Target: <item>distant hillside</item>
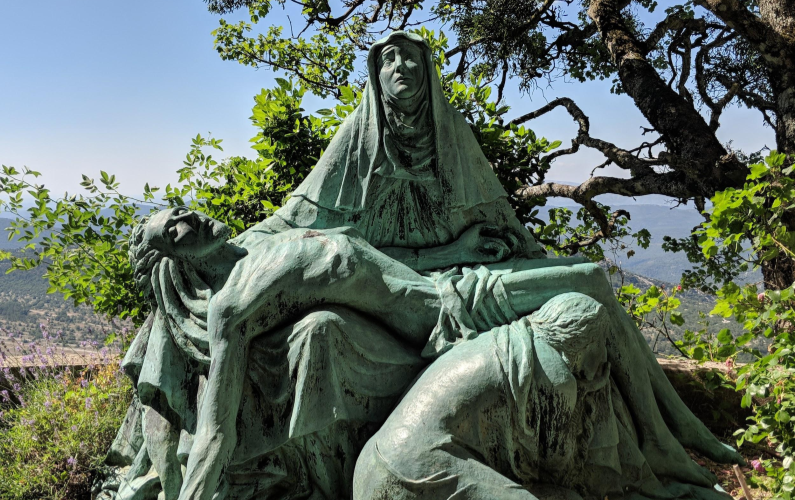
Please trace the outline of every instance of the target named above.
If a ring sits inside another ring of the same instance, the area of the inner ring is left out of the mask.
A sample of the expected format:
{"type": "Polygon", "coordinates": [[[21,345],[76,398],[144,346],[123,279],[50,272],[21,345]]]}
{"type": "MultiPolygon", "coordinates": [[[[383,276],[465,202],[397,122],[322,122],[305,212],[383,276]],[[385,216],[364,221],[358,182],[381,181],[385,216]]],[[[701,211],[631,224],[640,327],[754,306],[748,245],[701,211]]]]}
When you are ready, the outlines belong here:
{"type": "Polygon", "coordinates": [[[635,253],[631,258],[626,258],[626,253],[618,256],[620,265],[627,270],[636,274],[672,283],[678,283],[684,270],[692,267],[684,254],[666,252],[662,249],[663,237],[668,236],[676,238],[684,238],[690,235],[694,227],[699,226],[704,219],[695,209],[673,209],[668,207],[656,205],[636,205],[632,206],[611,206],[612,210],[625,209],[631,214],[630,227],[635,231],[646,228],[652,236],[649,248],[645,249],[634,247],[635,253]]]}
{"type": "MultiPolygon", "coordinates": [[[[95,315],[88,306],[75,307],[70,301],[66,301],[61,294],[47,294],[48,283],[42,276],[44,272],[41,268],[28,271],[16,271],[6,274],[10,266],[8,262],[0,261],[0,328],[23,339],[41,338],[41,324],[45,327],[50,334],[54,335],[60,332],[65,345],[77,346],[82,341],[104,340],[108,333],[116,330],[105,318],[95,315]]],[[[0,333],[0,343],[4,341],[5,334],[0,333]]]]}
{"type": "MultiPolygon", "coordinates": [[[[696,290],[688,290],[677,293],[677,297],[681,300],[681,305],[678,310],[685,320],[684,325],[679,326],[668,323],[668,328],[674,333],[673,338],[679,341],[685,330],[697,331],[706,326],[708,332],[716,335],[721,330],[725,328],[730,330],[735,337],[740,335],[743,327],[734,320],[729,320],[718,317],[708,317],[701,319],[699,313],[708,314],[715,306],[715,297],[696,290]]],[[[645,292],[652,285],[663,288],[669,292],[675,288],[675,284],[639,275],[629,271],[624,271],[624,285],[633,285],[645,292]]],[[[650,346],[655,346],[655,338],[657,338],[655,352],[660,355],[674,355],[678,352],[664,337],[658,336],[654,330],[644,330],[643,334],[650,346]]],[[[616,274],[609,278],[614,289],[619,288],[622,284],[620,276],[616,274]]]]}
{"type": "Polygon", "coordinates": [[[4,218],[0,218],[0,250],[9,250],[13,249],[20,248],[26,244],[15,240],[9,241],[8,237],[9,233],[5,230],[11,225],[11,219],[4,218]]]}
{"type": "MultiPolygon", "coordinates": [[[[663,237],[685,238],[690,235],[693,228],[703,222],[703,218],[694,208],[675,208],[654,204],[610,205],[612,210],[625,209],[631,214],[629,226],[635,231],[646,228],[653,235],[648,250],[633,246],[626,250],[635,250],[635,254],[628,259],[625,252],[616,256],[611,256],[622,268],[635,274],[670,283],[679,283],[683,270],[693,268],[684,254],[666,252],[662,249],[663,237]]],[[[748,273],[744,280],[753,282],[761,280],[761,273],[748,273]]],[[[548,209],[541,209],[539,215],[544,220],[548,220],[548,209]]],[[[561,204],[557,205],[576,210],[580,207],[561,204]]]]}

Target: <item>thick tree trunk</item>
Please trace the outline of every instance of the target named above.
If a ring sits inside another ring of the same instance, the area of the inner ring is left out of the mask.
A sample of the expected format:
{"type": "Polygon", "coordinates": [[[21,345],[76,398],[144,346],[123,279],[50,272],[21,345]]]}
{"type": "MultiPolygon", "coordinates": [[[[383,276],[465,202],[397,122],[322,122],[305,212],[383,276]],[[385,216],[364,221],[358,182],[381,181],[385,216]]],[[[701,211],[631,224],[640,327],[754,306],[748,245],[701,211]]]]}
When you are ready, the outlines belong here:
{"type": "MultiPolygon", "coordinates": [[[[781,52],[788,55],[778,60],[771,60],[770,73],[770,82],[776,105],[776,150],[791,155],[795,155],[795,2],[784,0],[759,0],[760,18],[777,36],[774,42],[783,45],[781,52]]],[[[791,257],[782,254],[762,266],[765,289],[779,290],[791,286],[795,280],[795,264],[791,257]]],[[[795,213],[793,213],[790,221],[785,221],[791,230],[795,230],[795,213]]]]}
{"type": "Polygon", "coordinates": [[[672,90],[661,77],[646,57],[643,45],[628,28],[624,17],[621,13],[622,3],[617,0],[594,0],[591,4],[588,14],[597,26],[601,36],[618,68],[618,74],[624,89],[655,130],[661,134],[670,152],[677,160],[671,163],[672,170],[682,173],[692,193],[708,197],[712,196],[716,190],[742,185],[745,177],[745,169],[739,161],[727,152],[703,118],[690,102],[672,90]]]}
{"type": "MultiPolygon", "coordinates": [[[[679,159],[680,164],[672,162],[671,167],[675,172],[684,174],[688,189],[710,198],[717,190],[740,186],[744,183],[748,170],[727,152],[693,104],[668,86],[648,60],[643,45],[628,28],[621,11],[623,4],[617,0],[593,0],[588,12],[618,68],[618,75],[625,90],[645,117],[662,136],[670,153],[679,159]]],[[[795,155],[795,2],[788,0],[759,0],[760,17],[749,12],[744,4],[736,0],[699,0],[702,4],[757,48],[766,62],[776,105],[776,139],[778,151],[795,155]]],[[[766,288],[775,289],[791,286],[795,278],[795,264],[789,257],[783,256],[765,264],[763,271],[766,288]]]]}
{"type": "Polygon", "coordinates": [[[788,0],[759,0],[759,4],[761,21],[767,25],[772,31],[770,43],[775,43],[781,46],[782,57],[771,60],[770,81],[776,104],[776,139],[778,151],[790,154],[795,154],[795,2],[788,0]]]}
{"type": "Polygon", "coordinates": [[[780,290],[791,286],[795,280],[795,267],[792,259],[781,254],[780,256],[770,261],[764,263],[762,267],[762,272],[765,289],[772,290],[780,290]]]}

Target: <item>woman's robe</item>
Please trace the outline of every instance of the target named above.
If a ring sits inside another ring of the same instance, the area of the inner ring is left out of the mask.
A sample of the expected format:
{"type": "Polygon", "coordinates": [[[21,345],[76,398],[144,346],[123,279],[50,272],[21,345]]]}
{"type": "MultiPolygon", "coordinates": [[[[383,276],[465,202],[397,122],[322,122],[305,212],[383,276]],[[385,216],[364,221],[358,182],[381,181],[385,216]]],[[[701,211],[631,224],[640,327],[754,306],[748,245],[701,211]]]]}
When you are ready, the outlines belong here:
{"type": "Polygon", "coordinates": [[[544,254],[527,230],[519,222],[499,181],[492,170],[464,117],[446,101],[428,45],[418,35],[396,31],[371,46],[367,62],[369,78],[360,104],[342,124],[315,168],[298,187],[284,206],[271,217],[247,230],[241,238],[255,237],[257,233],[280,231],[287,227],[303,227],[319,229],[346,226],[355,227],[373,247],[400,247],[418,249],[441,246],[454,242],[468,227],[484,222],[513,233],[521,239],[516,257],[543,258],[544,254]],[[425,113],[423,117],[410,117],[416,121],[428,120],[430,139],[419,144],[413,136],[402,140],[400,136],[399,109],[389,113],[389,100],[384,97],[379,84],[377,59],[384,46],[397,41],[408,41],[422,46],[426,80],[423,91],[430,104],[415,111],[425,113]],[[418,167],[407,163],[406,157],[428,156],[418,167]],[[416,151],[423,146],[430,151],[416,151]]]}

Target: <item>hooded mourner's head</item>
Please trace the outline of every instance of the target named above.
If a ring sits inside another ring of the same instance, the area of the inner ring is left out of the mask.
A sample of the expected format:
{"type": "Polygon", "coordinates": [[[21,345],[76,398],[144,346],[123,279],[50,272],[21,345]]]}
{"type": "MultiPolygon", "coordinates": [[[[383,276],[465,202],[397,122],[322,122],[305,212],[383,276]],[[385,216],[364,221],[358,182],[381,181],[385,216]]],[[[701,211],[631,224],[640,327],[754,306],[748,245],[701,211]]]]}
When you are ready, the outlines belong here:
{"type": "MultiPolygon", "coordinates": [[[[425,181],[437,177],[436,161],[437,147],[431,102],[440,96],[431,96],[428,90],[431,85],[428,80],[437,74],[431,60],[430,49],[422,39],[416,40],[401,32],[396,32],[373,46],[368,54],[368,66],[370,78],[368,85],[377,89],[381,104],[378,115],[380,134],[378,138],[381,146],[378,150],[375,159],[375,171],[379,176],[425,181]]],[[[433,82],[441,89],[437,80],[433,82]]]]}
{"type": "MultiPolygon", "coordinates": [[[[444,94],[430,48],[423,38],[413,33],[396,31],[372,45],[368,55],[368,78],[360,104],[341,126],[316,167],[293,194],[293,198],[302,198],[315,206],[336,211],[355,212],[372,208],[374,176],[399,178],[427,182],[429,177],[438,181],[445,207],[466,209],[507,196],[462,115],[450,104],[444,94]]],[[[290,219],[284,211],[279,214],[290,219]]]]}
{"type": "Polygon", "coordinates": [[[423,45],[407,38],[394,37],[394,41],[390,42],[381,48],[379,52],[372,55],[376,57],[376,68],[378,72],[378,81],[382,94],[393,100],[406,100],[411,99],[420,94],[427,88],[424,47],[423,45]]]}

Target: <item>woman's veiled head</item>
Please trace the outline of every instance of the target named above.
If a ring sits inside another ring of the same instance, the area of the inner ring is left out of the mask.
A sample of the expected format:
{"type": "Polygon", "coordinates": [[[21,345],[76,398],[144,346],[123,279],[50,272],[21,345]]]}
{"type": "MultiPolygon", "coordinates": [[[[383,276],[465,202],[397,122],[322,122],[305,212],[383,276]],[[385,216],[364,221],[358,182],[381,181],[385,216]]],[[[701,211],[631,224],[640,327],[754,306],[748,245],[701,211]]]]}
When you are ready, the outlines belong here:
{"type": "Polygon", "coordinates": [[[377,79],[374,83],[378,91],[382,111],[379,115],[382,122],[380,143],[382,147],[377,154],[381,160],[376,172],[383,177],[427,181],[432,181],[434,177],[430,164],[437,154],[431,107],[431,97],[428,91],[428,73],[432,70],[429,49],[426,43],[411,38],[405,33],[397,32],[375,47],[370,55],[371,77],[377,79]]]}
{"type": "Polygon", "coordinates": [[[470,209],[506,197],[505,192],[479,147],[468,123],[449,102],[443,91],[430,46],[419,34],[396,31],[372,45],[367,58],[368,79],[360,103],[342,124],[315,168],[294,192],[290,201],[276,213],[291,226],[314,227],[332,227],[340,225],[353,225],[365,233],[370,243],[379,246],[431,247],[450,243],[453,237],[475,223],[470,209]],[[382,210],[387,206],[408,206],[404,203],[385,201],[394,191],[386,188],[397,185],[393,178],[412,189],[420,184],[433,196],[435,209],[423,208],[436,221],[430,230],[401,221],[382,210]],[[376,222],[367,215],[376,213],[385,214],[376,222]],[[397,71],[391,64],[393,56],[397,71]],[[391,219],[390,225],[380,224],[391,219]]]}
{"type": "Polygon", "coordinates": [[[398,38],[385,45],[381,50],[377,60],[377,68],[381,90],[390,97],[398,99],[407,99],[413,97],[420,92],[427,83],[423,50],[422,46],[405,38],[398,38]]]}

